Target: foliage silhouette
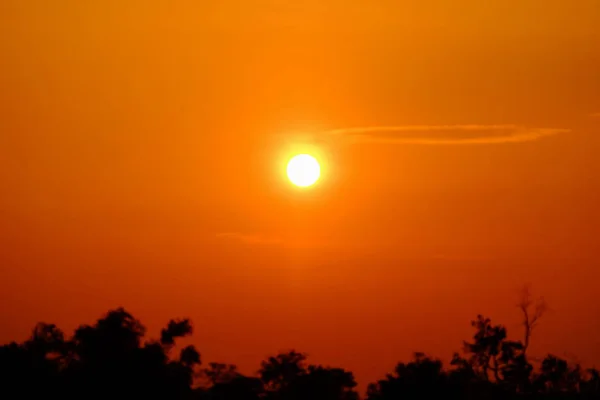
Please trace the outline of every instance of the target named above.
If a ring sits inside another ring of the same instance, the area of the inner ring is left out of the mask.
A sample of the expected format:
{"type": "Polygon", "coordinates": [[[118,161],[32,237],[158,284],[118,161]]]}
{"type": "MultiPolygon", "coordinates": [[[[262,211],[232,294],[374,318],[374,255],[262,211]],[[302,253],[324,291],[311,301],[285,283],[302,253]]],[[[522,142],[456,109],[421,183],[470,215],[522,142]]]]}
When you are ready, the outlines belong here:
{"type": "MultiPolygon", "coordinates": [[[[54,324],[40,323],[35,326],[30,338],[21,343],[13,342],[0,347],[0,399],[11,399],[59,397],[63,399],[136,399],[140,398],[206,400],[357,400],[356,382],[352,373],[343,369],[308,364],[306,354],[292,350],[269,357],[262,362],[256,376],[244,376],[235,365],[212,362],[201,369],[201,356],[194,346],[177,346],[178,339],[191,335],[194,328],[188,319],[171,320],[161,332],[159,340],[145,339],[146,328],[123,308],[108,312],[93,325],[81,325],[69,339],[54,324]]],[[[600,373],[594,369],[585,370],[553,355],[549,355],[536,366],[526,357],[533,329],[546,309],[543,302],[533,303],[527,292],[519,306],[523,314],[524,337],[522,341],[509,340],[505,326],[493,324],[490,319],[480,315],[472,322],[474,334],[471,340],[464,343],[462,354],[455,353],[447,369],[440,360],[417,352],[411,361],[398,363],[395,369],[383,379],[369,385],[365,399],[371,400],[414,399],[428,398],[449,399],[600,399],[600,373]]]]}

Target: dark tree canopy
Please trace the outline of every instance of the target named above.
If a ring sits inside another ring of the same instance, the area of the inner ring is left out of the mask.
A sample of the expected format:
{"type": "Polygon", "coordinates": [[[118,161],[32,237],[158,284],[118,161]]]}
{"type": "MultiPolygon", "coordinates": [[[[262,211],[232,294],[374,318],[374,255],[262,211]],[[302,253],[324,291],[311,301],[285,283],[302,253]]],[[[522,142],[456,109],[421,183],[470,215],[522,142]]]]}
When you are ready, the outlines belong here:
{"type": "MultiPolygon", "coordinates": [[[[82,325],[69,337],[53,324],[39,323],[34,327],[30,338],[21,343],[9,343],[0,347],[0,399],[56,398],[67,399],[125,399],[254,400],[357,400],[356,382],[352,373],[341,368],[309,364],[306,354],[292,350],[269,357],[262,363],[255,376],[244,375],[232,364],[213,362],[201,369],[201,356],[195,347],[178,345],[178,340],[193,333],[193,326],[188,319],[170,320],[161,332],[158,340],[147,339],[145,327],[123,308],[110,311],[92,325],[82,325]]],[[[545,305],[539,303],[531,310],[532,302],[526,298],[520,305],[524,317],[524,340],[510,340],[505,326],[493,324],[489,318],[478,316],[472,323],[474,330],[473,339],[464,343],[462,354],[456,352],[447,368],[439,359],[417,352],[411,361],[398,363],[394,370],[382,379],[369,385],[365,398],[369,400],[422,399],[600,399],[600,373],[594,369],[586,369],[550,354],[537,364],[528,359],[527,352],[533,329],[543,312],[545,305]]]]}

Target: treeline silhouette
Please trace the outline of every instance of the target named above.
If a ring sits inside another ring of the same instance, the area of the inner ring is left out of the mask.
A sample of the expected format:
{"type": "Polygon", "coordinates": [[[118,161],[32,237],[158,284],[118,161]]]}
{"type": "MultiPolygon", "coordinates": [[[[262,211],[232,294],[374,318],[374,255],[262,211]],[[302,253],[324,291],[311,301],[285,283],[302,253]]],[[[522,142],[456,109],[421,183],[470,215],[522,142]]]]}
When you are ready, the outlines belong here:
{"type": "MultiPolygon", "coordinates": [[[[10,343],[0,347],[0,399],[161,399],[220,400],[232,399],[249,400],[352,400],[360,398],[352,372],[339,368],[308,364],[306,355],[295,351],[284,352],[264,360],[256,374],[251,376],[240,373],[235,365],[212,362],[203,367],[200,354],[194,346],[176,347],[177,340],[191,334],[193,329],[189,319],[171,320],[163,330],[157,340],[145,340],[145,327],[123,308],[110,311],[93,325],[81,325],[69,339],[53,324],[39,323],[33,330],[31,337],[22,343],[10,343]]],[[[422,399],[600,399],[600,375],[597,369],[585,369],[550,354],[538,362],[529,359],[527,352],[532,331],[545,309],[541,303],[532,309],[533,303],[526,298],[520,305],[524,318],[524,340],[508,340],[506,327],[493,324],[490,319],[479,316],[471,323],[475,331],[471,341],[464,343],[462,354],[456,353],[447,368],[437,359],[416,352],[412,360],[400,363],[383,379],[369,385],[365,398],[369,400],[422,399]]]]}

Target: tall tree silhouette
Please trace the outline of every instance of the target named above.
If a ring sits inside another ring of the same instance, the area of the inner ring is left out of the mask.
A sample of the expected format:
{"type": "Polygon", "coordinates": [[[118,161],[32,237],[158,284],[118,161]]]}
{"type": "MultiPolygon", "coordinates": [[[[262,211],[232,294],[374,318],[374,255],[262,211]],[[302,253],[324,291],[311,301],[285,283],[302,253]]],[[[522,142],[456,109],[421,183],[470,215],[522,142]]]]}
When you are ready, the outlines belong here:
{"type": "Polygon", "coordinates": [[[530,344],[530,340],[534,329],[538,324],[540,320],[547,310],[547,304],[543,298],[539,298],[534,301],[532,298],[530,285],[525,285],[522,292],[520,301],[518,305],[523,315],[524,338],[522,351],[525,355],[530,344]]]}
{"type": "Polygon", "coordinates": [[[166,329],[168,340],[142,342],[145,332],[144,326],[123,308],[109,312],[95,324],[79,326],[70,340],[65,340],[63,333],[52,324],[38,324],[34,330],[31,338],[21,345],[13,343],[0,349],[0,361],[2,377],[2,390],[6,392],[4,398],[12,398],[16,392],[21,396],[36,395],[59,396],[63,398],[134,398],[157,395],[173,398],[189,397],[195,367],[200,364],[200,354],[191,346],[182,349],[178,360],[169,360],[169,352],[174,344],[174,339],[190,334],[192,330],[189,321],[171,321],[166,329]]]}

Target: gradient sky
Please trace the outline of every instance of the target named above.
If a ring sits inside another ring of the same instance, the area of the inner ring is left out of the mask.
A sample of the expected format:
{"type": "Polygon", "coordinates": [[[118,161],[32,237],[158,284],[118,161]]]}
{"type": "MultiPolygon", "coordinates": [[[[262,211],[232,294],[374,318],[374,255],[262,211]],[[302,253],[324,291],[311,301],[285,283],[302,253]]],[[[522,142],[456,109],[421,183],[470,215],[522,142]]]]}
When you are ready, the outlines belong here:
{"type": "Polygon", "coordinates": [[[0,340],[24,339],[38,320],[53,322],[68,330],[122,304],[145,323],[153,335],[170,317],[189,316],[196,324],[194,337],[206,361],[236,362],[246,373],[254,371],[265,356],[291,347],[308,353],[312,361],[352,368],[362,385],[380,377],[417,349],[447,358],[471,335],[469,321],[482,312],[519,335],[518,291],[527,281],[552,307],[534,336],[532,351],[539,355],[548,352],[600,366],[600,296],[597,292],[600,261],[600,12],[599,0],[408,1],[388,0],[220,1],[6,0],[0,2],[0,283],[0,340]],[[282,179],[283,160],[307,145],[324,161],[324,177],[315,189],[301,192],[282,179]],[[394,132],[323,133],[334,129],[395,126],[394,132]],[[518,144],[489,139],[516,133],[528,136],[518,144]],[[477,137],[481,144],[456,144],[466,137],[477,137]],[[540,128],[552,135],[537,137],[540,128]]]}

